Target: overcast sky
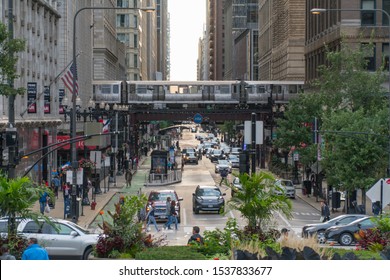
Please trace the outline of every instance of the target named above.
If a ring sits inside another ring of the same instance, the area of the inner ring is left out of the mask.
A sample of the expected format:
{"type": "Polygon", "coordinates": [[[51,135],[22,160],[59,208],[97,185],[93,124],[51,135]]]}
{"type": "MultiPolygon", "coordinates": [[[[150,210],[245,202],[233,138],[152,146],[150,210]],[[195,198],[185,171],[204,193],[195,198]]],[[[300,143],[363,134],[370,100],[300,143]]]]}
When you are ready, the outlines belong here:
{"type": "Polygon", "coordinates": [[[197,68],[198,44],[199,39],[202,35],[206,16],[206,0],[168,0],[168,8],[170,15],[170,59],[171,67],[170,74],[172,82],[182,80],[193,81],[197,79],[196,68],[197,68]]]}

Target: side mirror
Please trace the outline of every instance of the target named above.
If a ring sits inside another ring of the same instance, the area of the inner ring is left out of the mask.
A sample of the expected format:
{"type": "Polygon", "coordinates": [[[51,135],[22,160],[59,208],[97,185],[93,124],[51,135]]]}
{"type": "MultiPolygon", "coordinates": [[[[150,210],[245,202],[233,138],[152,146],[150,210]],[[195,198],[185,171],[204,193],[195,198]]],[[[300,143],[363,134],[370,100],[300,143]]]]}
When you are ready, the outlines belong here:
{"type": "Polygon", "coordinates": [[[70,235],[73,237],[79,236],[77,235],[79,234],[75,231],[71,231],[70,235]]]}

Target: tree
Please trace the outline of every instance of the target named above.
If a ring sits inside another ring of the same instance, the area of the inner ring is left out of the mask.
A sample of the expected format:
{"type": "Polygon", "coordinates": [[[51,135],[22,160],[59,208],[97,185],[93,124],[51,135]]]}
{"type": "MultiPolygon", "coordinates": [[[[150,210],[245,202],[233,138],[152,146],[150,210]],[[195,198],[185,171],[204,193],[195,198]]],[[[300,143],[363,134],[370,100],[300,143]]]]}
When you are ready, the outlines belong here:
{"type": "Polygon", "coordinates": [[[18,57],[11,54],[23,51],[25,48],[25,41],[20,39],[9,39],[9,34],[7,31],[7,26],[0,22],[0,95],[4,95],[6,96],[20,94],[24,94],[25,90],[24,88],[15,88],[9,84],[9,81],[12,81],[19,77],[17,73],[16,62],[17,64],[18,57]]]}
{"type": "Polygon", "coordinates": [[[228,202],[228,206],[239,211],[244,218],[248,220],[248,229],[251,231],[255,231],[256,229],[263,230],[267,222],[271,220],[274,214],[273,211],[280,211],[288,218],[292,217],[291,213],[292,207],[291,201],[285,196],[275,194],[274,190],[275,188],[275,178],[270,173],[264,172],[260,172],[250,176],[246,173],[238,176],[241,184],[242,184],[242,190],[239,190],[228,202]]]}
{"type": "Polygon", "coordinates": [[[37,220],[41,215],[31,210],[34,204],[38,201],[40,196],[46,191],[53,197],[53,195],[48,188],[34,186],[30,179],[26,177],[13,179],[8,179],[6,176],[0,175],[0,211],[2,217],[8,217],[8,236],[16,236],[16,217],[26,218],[30,218],[37,220]]]}
{"type": "Polygon", "coordinates": [[[308,144],[305,148],[308,157],[307,162],[316,160],[317,145],[310,139],[313,135],[312,129],[301,124],[305,122],[312,122],[315,116],[319,119],[319,132],[323,142],[319,144],[322,151],[322,164],[327,175],[328,184],[341,185],[348,190],[365,189],[380,177],[384,176],[386,161],[389,152],[386,143],[389,134],[387,121],[388,111],[388,103],[383,86],[386,77],[382,69],[372,72],[367,71],[368,57],[370,57],[374,48],[372,44],[367,44],[357,49],[341,42],[341,49],[336,51],[327,50],[326,59],[326,64],[319,67],[319,77],[314,83],[309,91],[290,103],[282,120],[278,121],[278,143],[281,147],[298,146],[301,141],[308,144]]]}

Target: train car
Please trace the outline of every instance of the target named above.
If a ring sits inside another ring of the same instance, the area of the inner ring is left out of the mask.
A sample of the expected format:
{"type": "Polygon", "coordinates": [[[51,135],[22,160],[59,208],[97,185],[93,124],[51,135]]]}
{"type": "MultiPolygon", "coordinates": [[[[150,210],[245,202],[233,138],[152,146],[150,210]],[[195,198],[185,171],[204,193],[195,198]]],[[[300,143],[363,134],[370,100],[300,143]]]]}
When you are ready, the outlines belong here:
{"type": "Polygon", "coordinates": [[[217,104],[264,104],[269,102],[270,98],[276,103],[287,103],[293,98],[297,97],[299,92],[303,91],[304,81],[240,81],[235,81],[126,81],[94,81],[93,86],[94,102],[118,103],[127,104],[127,103],[148,105],[153,104],[154,107],[164,109],[170,104],[217,104]]]}

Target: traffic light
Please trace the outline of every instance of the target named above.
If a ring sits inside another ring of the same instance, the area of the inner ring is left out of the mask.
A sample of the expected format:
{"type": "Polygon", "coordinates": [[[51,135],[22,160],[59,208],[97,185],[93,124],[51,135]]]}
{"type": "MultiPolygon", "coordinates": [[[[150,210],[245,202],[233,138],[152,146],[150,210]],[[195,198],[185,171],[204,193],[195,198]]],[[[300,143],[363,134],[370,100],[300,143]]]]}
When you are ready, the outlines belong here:
{"type": "Polygon", "coordinates": [[[249,155],[248,151],[242,151],[239,155],[239,162],[240,162],[239,166],[239,170],[240,174],[244,174],[245,173],[249,174],[250,163],[249,160],[249,155]]]}

